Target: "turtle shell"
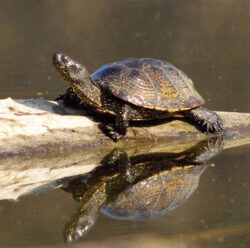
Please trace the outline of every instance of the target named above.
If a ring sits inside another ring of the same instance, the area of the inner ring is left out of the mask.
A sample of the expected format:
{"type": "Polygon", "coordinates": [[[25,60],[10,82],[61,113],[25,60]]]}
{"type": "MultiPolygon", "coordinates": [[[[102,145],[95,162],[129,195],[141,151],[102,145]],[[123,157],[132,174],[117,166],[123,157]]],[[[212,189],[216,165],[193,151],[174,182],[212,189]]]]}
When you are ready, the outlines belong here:
{"type": "Polygon", "coordinates": [[[175,169],[163,171],[154,175],[131,186],[121,193],[112,201],[104,205],[101,210],[104,214],[114,219],[129,220],[145,220],[158,218],[166,214],[186,201],[191,196],[198,186],[200,177],[207,167],[207,165],[194,166],[190,166],[180,167],[179,166],[175,169]]]}
{"type": "Polygon", "coordinates": [[[141,59],[130,59],[105,65],[96,70],[91,76],[91,77],[96,84],[113,95],[129,103],[146,108],[173,112],[181,110],[185,110],[201,106],[205,103],[204,100],[196,90],[191,79],[188,76],[171,64],[165,61],[147,58],[141,59]]]}

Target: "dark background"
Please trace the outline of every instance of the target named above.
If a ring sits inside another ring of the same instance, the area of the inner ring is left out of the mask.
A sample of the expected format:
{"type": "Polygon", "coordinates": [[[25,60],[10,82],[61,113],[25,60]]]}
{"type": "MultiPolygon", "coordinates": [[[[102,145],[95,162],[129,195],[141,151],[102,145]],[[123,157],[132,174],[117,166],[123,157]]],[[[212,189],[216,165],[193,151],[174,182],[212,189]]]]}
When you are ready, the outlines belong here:
{"type": "Polygon", "coordinates": [[[10,0],[0,0],[0,97],[27,98],[41,96],[48,99],[53,99],[68,86],[59,77],[51,64],[52,54],[57,50],[68,54],[82,62],[92,72],[102,64],[130,57],[153,57],[170,61],[185,72],[191,77],[211,108],[230,111],[249,111],[250,48],[249,44],[250,36],[249,26],[250,20],[250,2],[230,0],[224,1],[196,1],[174,0],[163,1],[151,0],[144,1],[98,0],[35,0],[10,0]]]}

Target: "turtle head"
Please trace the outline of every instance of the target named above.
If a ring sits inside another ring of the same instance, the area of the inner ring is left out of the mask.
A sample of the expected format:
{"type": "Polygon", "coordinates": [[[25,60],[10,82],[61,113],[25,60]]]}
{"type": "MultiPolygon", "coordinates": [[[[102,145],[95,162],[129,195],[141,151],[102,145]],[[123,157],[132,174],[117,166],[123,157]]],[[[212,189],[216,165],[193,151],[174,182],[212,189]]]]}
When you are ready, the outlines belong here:
{"type": "Polygon", "coordinates": [[[79,81],[82,81],[90,78],[90,76],[86,68],[81,64],[75,60],[64,54],[60,53],[55,53],[53,57],[53,64],[54,64],[56,68],[65,80],[70,82],[71,83],[79,81]]]}
{"type": "Polygon", "coordinates": [[[99,100],[101,92],[99,88],[92,80],[89,73],[85,67],[81,64],[75,60],[68,56],[62,53],[55,53],[53,56],[53,64],[64,79],[64,80],[68,82],[73,90],[81,101],[81,102],[96,108],[102,106],[99,100]]]}

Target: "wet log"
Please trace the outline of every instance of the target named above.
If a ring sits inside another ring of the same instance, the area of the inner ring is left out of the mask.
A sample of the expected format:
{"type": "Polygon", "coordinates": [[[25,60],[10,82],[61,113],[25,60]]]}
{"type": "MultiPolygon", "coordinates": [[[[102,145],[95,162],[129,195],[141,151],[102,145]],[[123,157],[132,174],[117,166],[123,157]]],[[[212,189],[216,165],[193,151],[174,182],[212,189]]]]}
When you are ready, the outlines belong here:
{"type": "MultiPolygon", "coordinates": [[[[125,151],[131,156],[151,152],[178,152],[183,151],[193,146],[202,140],[206,139],[208,136],[198,130],[192,125],[186,122],[179,120],[174,120],[167,123],[163,123],[156,125],[130,127],[126,138],[116,143],[102,133],[99,127],[100,123],[95,120],[84,111],[64,107],[55,102],[42,99],[37,99],[15,100],[9,98],[0,101],[0,199],[16,199],[22,195],[36,191],[42,191],[61,186],[58,179],[70,176],[86,173],[98,166],[102,157],[116,147],[125,151]]],[[[237,146],[250,144],[250,114],[244,113],[217,112],[223,119],[225,128],[224,143],[225,149],[237,146]]]]}

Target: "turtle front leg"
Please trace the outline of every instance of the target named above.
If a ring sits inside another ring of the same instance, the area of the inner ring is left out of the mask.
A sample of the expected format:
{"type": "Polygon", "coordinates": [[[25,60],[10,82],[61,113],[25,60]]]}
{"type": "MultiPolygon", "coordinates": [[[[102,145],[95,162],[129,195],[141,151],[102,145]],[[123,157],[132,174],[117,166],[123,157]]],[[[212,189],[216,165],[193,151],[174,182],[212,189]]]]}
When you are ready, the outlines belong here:
{"type": "Polygon", "coordinates": [[[102,164],[106,164],[116,166],[120,169],[118,170],[128,183],[132,183],[134,181],[136,173],[133,173],[133,166],[132,166],[129,158],[127,153],[119,149],[115,149],[109,154],[105,158],[101,163],[102,164]]]}
{"type": "Polygon", "coordinates": [[[185,116],[191,121],[195,124],[203,131],[209,132],[212,133],[219,133],[223,131],[223,122],[220,116],[214,112],[203,107],[199,107],[199,108],[192,109],[186,112],[185,116]]]}
{"type": "Polygon", "coordinates": [[[110,137],[116,142],[125,136],[127,129],[129,125],[130,114],[131,112],[131,108],[130,106],[125,104],[125,105],[122,106],[121,110],[117,113],[115,125],[107,125],[106,128],[107,133],[109,137],[110,137]]]}
{"type": "Polygon", "coordinates": [[[74,91],[73,91],[71,87],[69,87],[64,94],[59,95],[55,100],[56,101],[60,103],[61,102],[66,106],[76,107],[80,102],[79,98],[77,96],[74,91]]]}
{"type": "Polygon", "coordinates": [[[184,159],[186,164],[194,164],[198,165],[207,163],[208,161],[218,155],[223,150],[224,144],[224,140],[222,135],[218,135],[220,136],[214,136],[200,142],[194,147],[193,147],[187,151],[186,150],[187,155],[184,159]]]}

